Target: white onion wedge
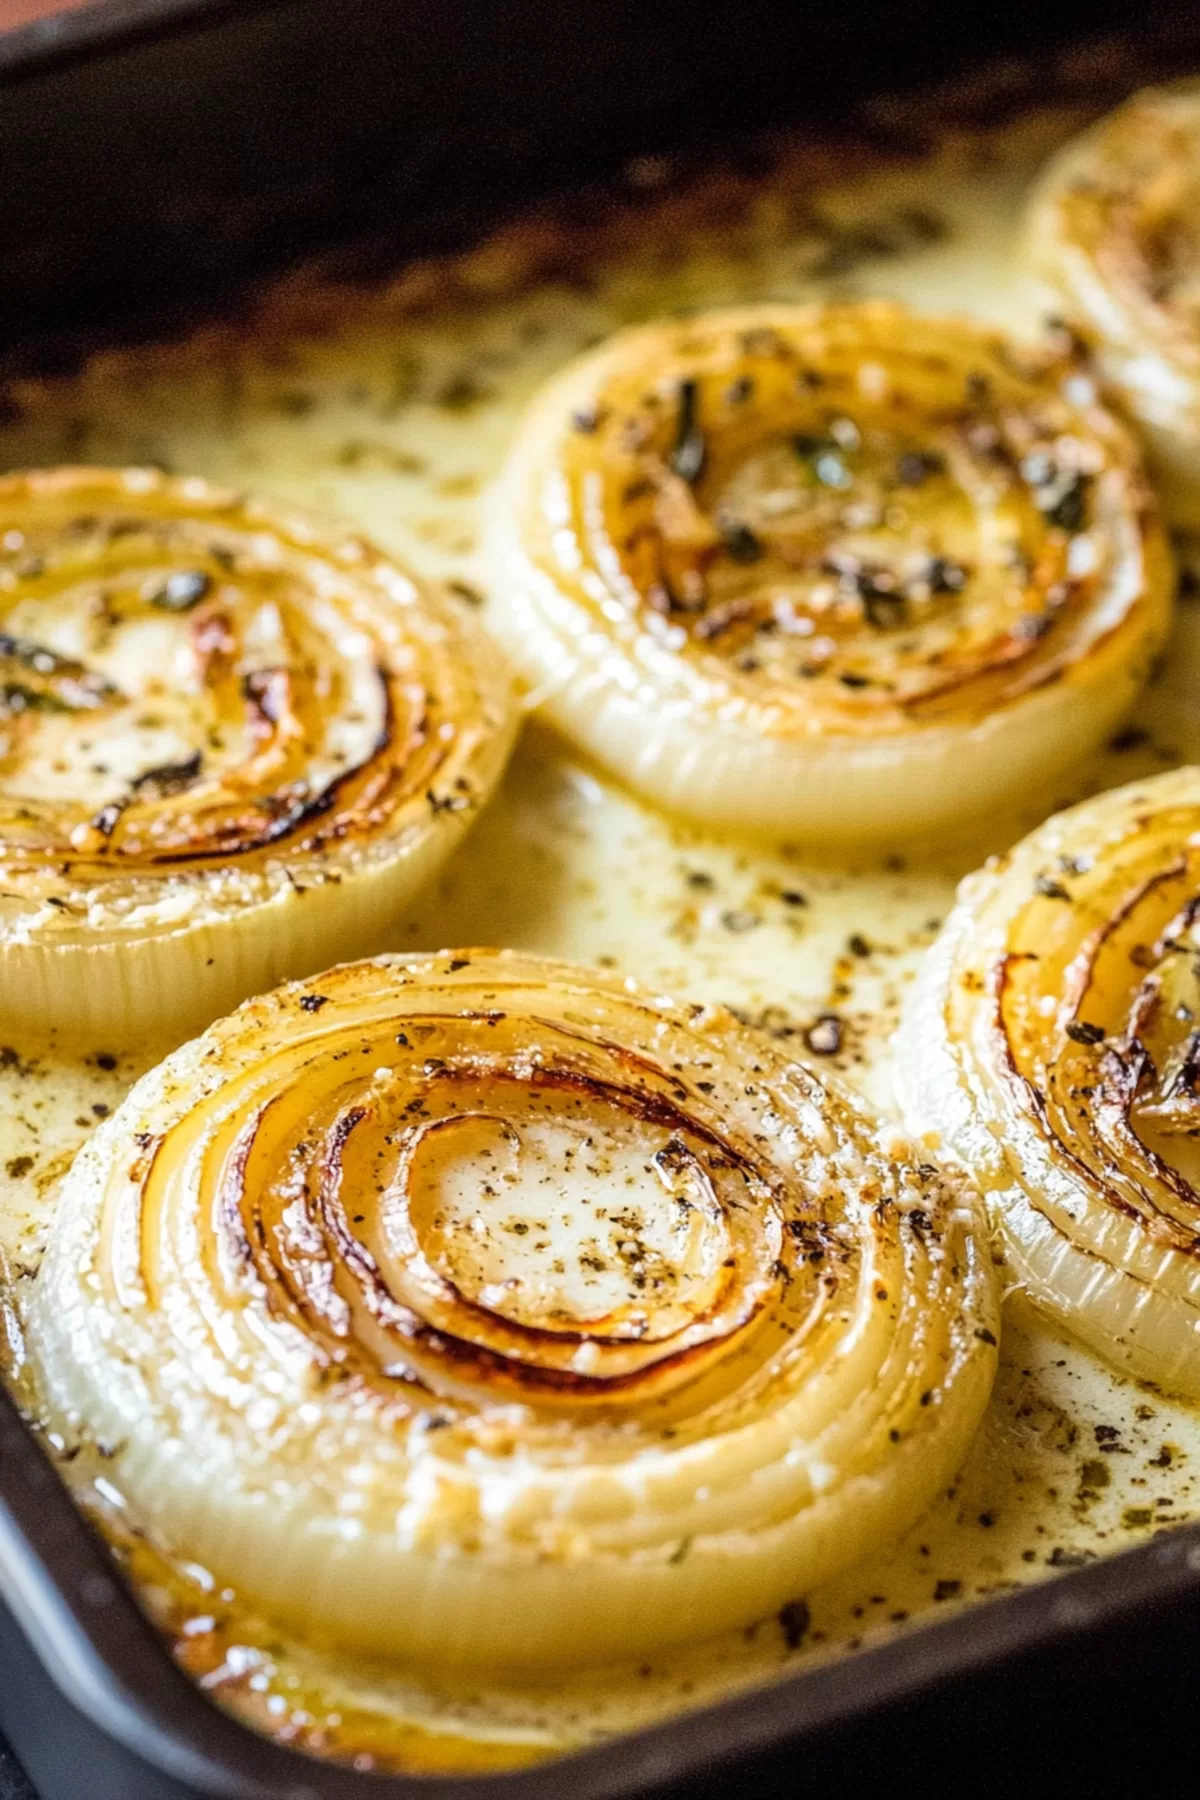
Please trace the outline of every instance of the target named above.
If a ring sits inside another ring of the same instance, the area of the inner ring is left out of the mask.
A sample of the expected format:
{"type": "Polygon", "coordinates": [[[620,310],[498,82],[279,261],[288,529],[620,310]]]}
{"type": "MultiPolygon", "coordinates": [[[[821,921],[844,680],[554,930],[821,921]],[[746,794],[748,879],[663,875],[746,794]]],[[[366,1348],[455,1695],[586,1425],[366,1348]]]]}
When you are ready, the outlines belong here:
{"type": "Polygon", "coordinates": [[[7,1029],[124,1043],[197,1028],[253,992],[336,959],[383,947],[395,911],[443,859],[500,776],[516,727],[512,693],[478,627],[450,601],[422,588],[361,540],[193,480],[174,480],[148,470],[61,469],[0,478],[0,1020],[7,1029]]]}
{"type": "Polygon", "coordinates": [[[630,329],[568,367],[535,397],[490,502],[491,623],[549,720],[655,802],[720,827],[829,841],[888,840],[939,830],[1015,797],[1095,746],[1129,705],[1167,628],[1172,584],[1170,562],[1134,442],[1071,363],[1032,353],[963,320],[922,317],[885,303],[822,308],[752,307],[630,329]]]}
{"type": "Polygon", "coordinates": [[[960,1466],[985,1406],[996,1364],[995,1274],[970,1184],[913,1155],[897,1130],[713,1006],[674,1004],[627,981],[505,953],[465,951],[350,965],[250,1002],[147,1075],[81,1154],[67,1180],[32,1304],[29,1343],[51,1411],[117,1446],[105,1473],[160,1538],[301,1631],[360,1650],[453,1665],[548,1668],[615,1658],[760,1618],[909,1526],[960,1466]]]}
{"type": "Polygon", "coordinates": [[[1200,1399],[1200,977],[1200,769],[1185,768],[1108,793],[1052,818],[1015,848],[963,882],[957,903],[919,973],[899,1037],[896,1062],[900,1099],[910,1128],[958,1156],[983,1188],[1004,1239],[1012,1278],[1034,1302],[1108,1360],[1167,1389],[1200,1399]]]}
{"type": "Polygon", "coordinates": [[[1095,352],[1099,373],[1141,430],[1167,515],[1177,524],[1200,531],[1200,82],[1190,81],[1141,93],[1074,141],[1051,163],[1031,202],[1028,237],[1031,257],[1056,292],[1064,317],[1095,352]]]}

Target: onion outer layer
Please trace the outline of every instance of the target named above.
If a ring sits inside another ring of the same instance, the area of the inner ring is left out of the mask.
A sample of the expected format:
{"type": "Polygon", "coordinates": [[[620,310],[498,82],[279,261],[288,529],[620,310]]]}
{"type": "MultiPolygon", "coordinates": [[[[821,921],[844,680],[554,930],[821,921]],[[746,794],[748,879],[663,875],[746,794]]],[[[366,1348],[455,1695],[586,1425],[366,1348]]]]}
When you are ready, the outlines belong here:
{"type": "Polygon", "coordinates": [[[149,1073],[83,1151],[70,1174],[31,1310],[30,1349],[51,1411],[119,1447],[105,1471],[165,1542],[318,1640],[435,1664],[545,1668],[621,1658],[760,1618],[908,1526],[958,1470],[986,1404],[996,1361],[995,1276],[970,1185],[915,1157],[895,1129],[711,1005],[680,1006],[626,981],[502,952],[465,951],[354,964],[250,1002],[149,1073]]]}
{"type": "Polygon", "coordinates": [[[937,831],[1009,799],[1096,746],[1129,705],[1167,628],[1172,584],[1170,560],[1134,442],[1071,363],[1024,351],[992,331],[875,302],[851,306],[742,308],[630,329],[570,365],[535,397],[490,502],[491,623],[548,719],[654,802],[723,828],[831,840],[880,839],[937,831]]]}
{"type": "Polygon", "coordinates": [[[897,1040],[896,1071],[901,1108],[911,1129],[960,1159],[983,1189],[1003,1239],[1011,1276],[1029,1298],[1107,1360],[1169,1390],[1200,1398],[1200,1175],[1190,1137],[1200,1119],[1193,1063],[1200,1041],[1193,915],[1200,886],[1200,769],[1184,768],[1107,793],[1053,817],[1011,851],[968,878],[918,976],[897,1040]]]}
{"type": "Polygon", "coordinates": [[[1192,81],[1141,93],[1072,142],[1053,161],[1036,188],[1029,212],[1028,243],[1031,258],[1058,295],[1064,315],[1095,353],[1099,374],[1140,430],[1167,515],[1176,525],[1200,531],[1200,310],[1196,290],[1196,246],[1200,222],[1200,83],[1192,81]]]}
{"type": "Polygon", "coordinates": [[[198,1028],[250,993],[345,956],[383,947],[396,911],[443,860],[500,777],[517,727],[513,693],[478,625],[453,601],[415,581],[358,537],[208,484],[142,470],[63,468],[0,478],[0,1014],[9,1028],[117,1043],[198,1028]]]}

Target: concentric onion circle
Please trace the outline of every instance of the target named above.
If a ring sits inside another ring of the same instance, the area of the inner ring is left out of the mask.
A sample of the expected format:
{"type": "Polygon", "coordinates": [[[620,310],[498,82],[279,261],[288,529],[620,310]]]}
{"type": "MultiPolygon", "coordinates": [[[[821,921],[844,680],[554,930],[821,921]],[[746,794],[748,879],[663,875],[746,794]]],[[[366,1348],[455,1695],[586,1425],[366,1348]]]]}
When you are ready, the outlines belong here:
{"type": "Polygon", "coordinates": [[[475,624],[360,541],[196,480],[174,480],[151,471],[69,468],[0,478],[0,1015],[7,1025],[124,1037],[203,1024],[254,990],[381,943],[395,909],[444,856],[500,776],[515,729],[513,700],[475,624]]]}
{"type": "Polygon", "coordinates": [[[1200,530],[1200,81],[1144,91],[1071,144],[1051,165],[1036,192],[1030,210],[1029,241],[1033,258],[1059,295],[1064,314],[1096,352],[1100,372],[1143,432],[1167,513],[1179,524],[1200,530]]]}
{"type": "Polygon", "coordinates": [[[452,1664],[546,1667],[608,1659],[757,1619],[908,1525],[957,1469],[984,1409],[995,1366],[994,1274],[969,1186],[912,1156],[899,1134],[714,1006],[680,1006],[620,980],[502,952],[466,951],[353,964],[249,1003],[148,1074],[82,1153],[68,1178],[29,1320],[31,1350],[50,1406],[119,1448],[105,1472],[176,1552],[200,1560],[258,1604],[319,1637],[369,1651],[452,1664]]]}
{"type": "Polygon", "coordinates": [[[1053,818],[1016,848],[967,881],[919,976],[898,1045],[898,1076],[905,1115],[914,1131],[934,1131],[982,1184],[1003,1231],[1012,1273],[1031,1298],[1108,1359],[1166,1388],[1200,1398],[1200,929],[1200,769],[1186,768],[1111,792],[1053,818]]]}
{"type": "Polygon", "coordinates": [[[492,500],[489,538],[495,579],[489,618],[550,720],[653,800],[723,826],[828,839],[881,838],[939,829],[1007,798],[1096,745],[1130,701],[1167,626],[1170,562],[1131,437],[1097,402],[1088,377],[961,320],[918,317],[887,303],[821,308],[756,307],[631,329],[567,368],[534,399],[492,500]]]}

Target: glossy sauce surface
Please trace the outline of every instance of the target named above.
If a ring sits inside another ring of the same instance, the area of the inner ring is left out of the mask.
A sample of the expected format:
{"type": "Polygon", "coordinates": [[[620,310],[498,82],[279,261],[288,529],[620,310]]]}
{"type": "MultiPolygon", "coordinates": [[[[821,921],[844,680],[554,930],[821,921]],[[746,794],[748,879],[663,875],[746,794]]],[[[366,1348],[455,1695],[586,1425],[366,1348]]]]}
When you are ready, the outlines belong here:
{"type": "MultiPolygon", "coordinates": [[[[346,289],[301,276],[266,295],[241,316],[175,344],[99,354],[72,378],[15,384],[15,417],[0,433],[0,463],[157,461],[342,514],[415,567],[479,592],[488,580],[478,549],[480,494],[497,469],[518,409],[543,378],[590,342],[623,324],[686,306],[880,293],[926,307],[961,308],[1022,331],[1038,327],[1041,301],[1014,253],[1015,228],[1026,187],[1047,154],[1084,121],[1083,112],[1055,112],[986,133],[962,131],[906,160],[785,145],[772,173],[677,182],[652,159],[630,172],[640,195],[631,213],[570,234],[539,223],[506,234],[459,261],[414,269],[387,285],[346,289]]],[[[60,1446],[80,1489],[109,1522],[185,1664],[215,1696],[289,1740],[389,1768],[492,1767],[584,1743],[763,1680],[794,1663],[844,1652],[921,1616],[1042,1578],[1196,1515],[1200,1420],[1185,1408],[1118,1378],[1019,1310],[1009,1307],[999,1385],[963,1479],[896,1550],[744,1634],[628,1668],[534,1686],[441,1688],[414,1675],[353,1666],[284,1640],[199,1570],[170,1571],[146,1541],[132,1536],[100,1448],[60,1446]]],[[[500,943],[629,971],[682,995],[726,1001],[761,1029],[822,1059],[889,1106],[888,1041],[903,990],[950,902],[957,877],[1061,803],[1200,754],[1200,616],[1185,597],[1173,645],[1135,720],[1090,769],[1068,773],[1017,819],[981,822],[978,837],[939,854],[910,847],[845,868],[795,851],[718,841],[647,811],[534,726],[528,728],[500,794],[432,891],[396,925],[396,948],[500,943]]],[[[21,1384],[20,1310],[52,1216],[57,1181],[87,1132],[166,1046],[116,1043],[84,1061],[63,1045],[0,1048],[0,1248],[9,1354],[21,1384]]]]}

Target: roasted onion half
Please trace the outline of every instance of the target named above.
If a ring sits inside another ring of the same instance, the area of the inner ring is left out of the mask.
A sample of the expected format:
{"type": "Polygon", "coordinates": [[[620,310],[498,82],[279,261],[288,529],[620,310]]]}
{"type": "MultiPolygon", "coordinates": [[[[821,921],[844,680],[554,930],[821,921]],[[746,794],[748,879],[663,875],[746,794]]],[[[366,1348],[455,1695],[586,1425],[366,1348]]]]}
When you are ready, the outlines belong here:
{"type": "Polygon", "coordinates": [[[659,804],[723,827],[829,840],[880,839],[940,829],[1018,794],[1097,744],[1130,702],[1167,627],[1172,582],[1168,555],[1134,445],[1078,370],[956,318],[920,317],[886,302],[816,308],[773,306],[725,311],[628,330],[568,367],[535,397],[491,501],[492,623],[550,720],[659,804]]]}
{"type": "Polygon", "coordinates": [[[1102,795],[1061,814],[967,881],[919,976],[897,1047],[898,1080],[907,1121],[961,1158],[985,1191],[1002,1230],[1013,1279],[1031,1298],[1107,1359],[1165,1388],[1200,1398],[1200,821],[1200,769],[1186,768],[1102,795]]]}
{"type": "Polygon", "coordinates": [[[1054,161],[1035,194],[1030,213],[1029,242],[1036,264],[1057,290],[1065,316],[1095,350],[1100,372],[1143,432],[1167,513],[1179,524],[1200,530],[1200,81],[1143,92],[1069,145],[1054,161]]]}
{"type": "Polygon", "coordinates": [[[250,1002],[144,1077],[71,1169],[33,1301],[29,1343],[50,1406],[116,1450],[105,1472],[168,1543],[274,1614],[327,1642],[447,1665],[546,1667],[616,1658],[759,1618],[909,1524],[957,1470],[985,1406],[995,1367],[994,1276],[977,1198],[864,1108],[711,1005],[679,1005],[616,978],[496,951],[355,963],[250,1002]]]}
{"type": "Polygon", "coordinates": [[[360,541],[200,482],[139,470],[67,468],[0,478],[0,1017],[6,1026],[123,1039],[199,1027],[252,992],[345,955],[381,948],[395,910],[446,854],[500,775],[513,737],[516,706],[477,625],[360,541]]]}

